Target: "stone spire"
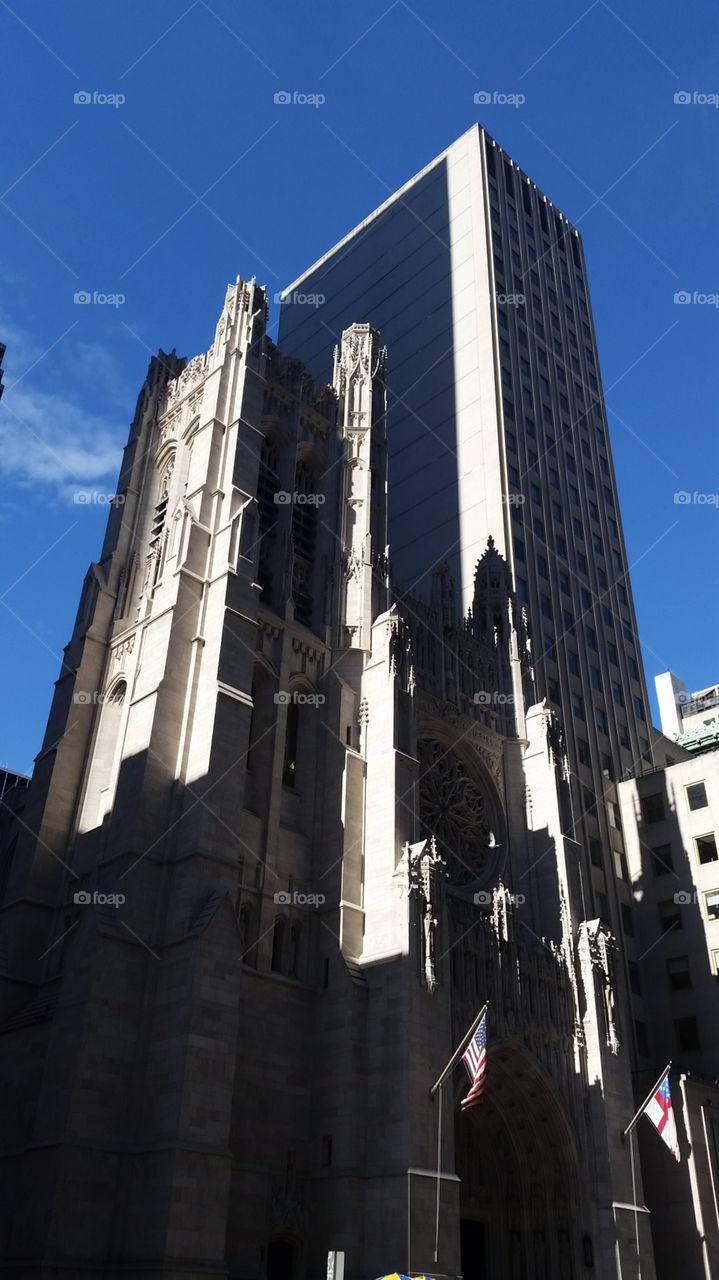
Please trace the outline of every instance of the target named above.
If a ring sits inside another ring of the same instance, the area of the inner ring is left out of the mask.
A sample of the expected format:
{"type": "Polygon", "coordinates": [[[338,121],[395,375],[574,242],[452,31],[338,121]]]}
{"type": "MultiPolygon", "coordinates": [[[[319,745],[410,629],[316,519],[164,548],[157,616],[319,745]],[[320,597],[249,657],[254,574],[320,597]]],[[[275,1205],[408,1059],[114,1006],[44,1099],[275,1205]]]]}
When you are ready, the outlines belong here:
{"type": "Polygon", "coordinates": [[[339,429],[347,443],[342,523],[343,597],[341,616],[341,643],[352,648],[369,649],[373,610],[372,576],[373,555],[384,550],[386,539],[385,526],[384,455],[386,400],[383,378],[386,353],[380,346],[378,333],[368,324],[355,324],[343,332],[340,346],[335,351],[334,384],[339,400],[339,429]],[[373,494],[373,472],[376,478],[373,494]]]}

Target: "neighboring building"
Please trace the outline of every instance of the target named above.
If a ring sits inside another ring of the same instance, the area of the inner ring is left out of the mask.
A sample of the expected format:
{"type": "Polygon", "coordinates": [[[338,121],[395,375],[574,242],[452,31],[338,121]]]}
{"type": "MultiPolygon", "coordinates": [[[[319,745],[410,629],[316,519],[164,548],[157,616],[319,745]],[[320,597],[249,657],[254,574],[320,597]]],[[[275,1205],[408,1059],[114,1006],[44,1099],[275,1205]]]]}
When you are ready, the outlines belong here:
{"type": "MultiPolygon", "coordinates": [[[[622,982],[607,922],[577,897],[582,850],[572,836],[572,791],[559,709],[537,696],[525,605],[516,595],[510,566],[490,538],[477,548],[470,610],[457,606],[451,572],[437,565],[427,600],[394,587],[386,554],[386,392],[382,338],[366,323],[344,329],[328,387],[268,342],[263,291],[239,280],[229,288],[211,348],[186,364],[173,354],[153,359],[138,401],[101,557],[88,571],[22,821],[15,834],[2,913],[0,1064],[4,1181],[0,1241],[6,1275],[31,1280],[77,1276],[251,1280],[321,1280],[328,1250],[344,1250],[350,1280],[394,1270],[529,1280],[611,1280],[637,1265],[630,1158],[618,1135],[633,1111],[629,1051],[618,1000],[622,982]],[[489,1000],[489,1061],[485,1099],[469,1114],[458,1108],[467,1086],[461,1065],[434,1101],[429,1089],[484,1001],[489,1000]]],[[[645,1214],[639,1236],[642,1276],[655,1276],[645,1214]]]]}
{"type": "Polygon", "coordinates": [[[429,589],[432,566],[447,559],[461,584],[463,607],[471,602],[473,566],[490,535],[509,564],[514,589],[528,610],[537,693],[561,711],[571,775],[573,814],[568,833],[577,841],[569,906],[574,919],[593,914],[608,921],[619,938],[633,901],[622,872],[621,835],[603,801],[608,785],[652,763],[647,700],[605,412],[583,251],[578,232],[485,132],[476,124],[283,291],[279,344],[323,377],[329,376],[335,335],[354,319],[376,325],[389,349],[389,538],[397,578],[420,595],[429,589]]]}
{"type": "Polygon", "coordinates": [[[4,768],[0,768],[0,800],[7,800],[10,792],[15,787],[21,792],[29,786],[30,778],[26,775],[15,773],[4,768]]]}
{"type": "MultiPolygon", "coordinates": [[[[647,1198],[652,1207],[658,1280],[671,1280],[678,1275],[719,1276],[719,749],[711,750],[684,752],[684,758],[617,786],[627,858],[636,905],[634,913],[638,959],[633,972],[641,1078],[649,1082],[668,1060],[673,1064],[672,1084],[683,1155],[689,1171],[657,1168],[651,1134],[640,1134],[647,1198]]],[[[697,695],[676,705],[683,708],[699,701],[697,695]]]]}
{"type": "Polygon", "coordinates": [[[683,682],[670,671],[654,677],[660,713],[660,721],[663,733],[690,752],[712,750],[719,747],[719,683],[690,694],[683,682]]]}

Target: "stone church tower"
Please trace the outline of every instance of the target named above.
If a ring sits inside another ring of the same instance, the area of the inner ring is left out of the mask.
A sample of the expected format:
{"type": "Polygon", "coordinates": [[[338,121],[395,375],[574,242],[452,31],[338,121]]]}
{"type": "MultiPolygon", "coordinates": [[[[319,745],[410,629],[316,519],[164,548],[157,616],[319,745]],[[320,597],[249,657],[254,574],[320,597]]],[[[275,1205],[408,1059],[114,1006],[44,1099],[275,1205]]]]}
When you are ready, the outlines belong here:
{"type": "MultiPolygon", "coordinates": [[[[321,1280],[328,1250],[344,1250],[348,1280],[397,1270],[501,1280],[608,1280],[637,1259],[633,1220],[615,1211],[633,1196],[628,1156],[617,1135],[634,1110],[610,936],[603,922],[584,918],[570,827],[566,758],[557,713],[534,696],[531,635],[504,562],[491,540],[477,563],[472,609],[458,617],[453,580],[441,563],[427,582],[393,582],[387,536],[385,383],[392,361],[369,324],[347,328],[336,353],[333,386],[322,386],[267,339],[265,293],[240,279],[229,287],[211,348],[189,362],[161,353],[152,360],[137,404],[101,557],[88,571],[31,787],[5,835],[0,987],[4,1186],[0,1247],[7,1276],[155,1280],[321,1280]],[[434,1100],[429,1089],[485,1000],[489,1002],[489,1082],[480,1108],[460,1114],[466,1082],[461,1066],[434,1100]]],[[[642,1233],[643,1277],[654,1277],[649,1240],[642,1233]]]]}

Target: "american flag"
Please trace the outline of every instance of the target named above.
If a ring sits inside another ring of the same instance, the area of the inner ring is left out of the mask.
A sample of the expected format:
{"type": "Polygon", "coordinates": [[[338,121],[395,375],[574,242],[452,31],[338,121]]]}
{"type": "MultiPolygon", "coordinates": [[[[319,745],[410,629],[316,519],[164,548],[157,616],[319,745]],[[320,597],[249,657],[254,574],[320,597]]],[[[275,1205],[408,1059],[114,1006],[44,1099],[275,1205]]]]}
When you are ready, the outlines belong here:
{"type": "Polygon", "coordinates": [[[471,1082],[471,1086],[467,1097],[461,1101],[461,1110],[466,1110],[479,1104],[483,1096],[486,1078],[487,1062],[487,1015],[485,1011],[468,1046],[463,1055],[463,1060],[471,1082]]]}
{"type": "Polygon", "coordinates": [[[668,1071],[644,1109],[644,1113],[651,1121],[677,1161],[680,1161],[680,1156],[676,1123],[672,1104],[668,1071]]]}

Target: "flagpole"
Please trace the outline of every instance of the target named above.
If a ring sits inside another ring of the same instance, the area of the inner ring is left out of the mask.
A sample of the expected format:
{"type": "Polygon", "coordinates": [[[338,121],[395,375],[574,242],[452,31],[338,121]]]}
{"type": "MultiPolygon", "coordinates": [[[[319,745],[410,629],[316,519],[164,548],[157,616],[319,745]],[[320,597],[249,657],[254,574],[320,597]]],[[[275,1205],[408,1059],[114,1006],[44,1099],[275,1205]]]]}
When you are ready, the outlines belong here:
{"type": "Polygon", "coordinates": [[[635,1168],[633,1134],[633,1129],[629,1134],[631,1169],[632,1191],[632,1202],[634,1206],[635,1234],[637,1261],[637,1280],[642,1280],[641,1257],[639,1235],[639,1216],[637,1202],[635,1168]]]}
{"type": "Polygon", "coordinates": [[[438,1116],[437,1157],[436,1203],[435,1239],[434,1252],[434,1263],[438,1262],[440,1208],[441,1178],[441,1159],[442,1137],[442,1086],[440,1083],[439,1090],[438,1116]]]}
{"type": "Polygon", "coordinates": [[[461,1057],[488,1008],[488,1003],[486,1001],[479,1014],[472,1024],[453,1055],[430,1090],[430,1096],[434,1096],[461,1057]]]}
{"type": "Polygon", "coordinates": [[[661,1083],[667,1075],[673,1062],[670,1061],[660,1075],[639,1109],[634,1116],[630,1123],[622,1133],[622,1141],[624,1142],[626,1138],[633,1130],[649,1102],[655,1094],[661,1083]]]}

